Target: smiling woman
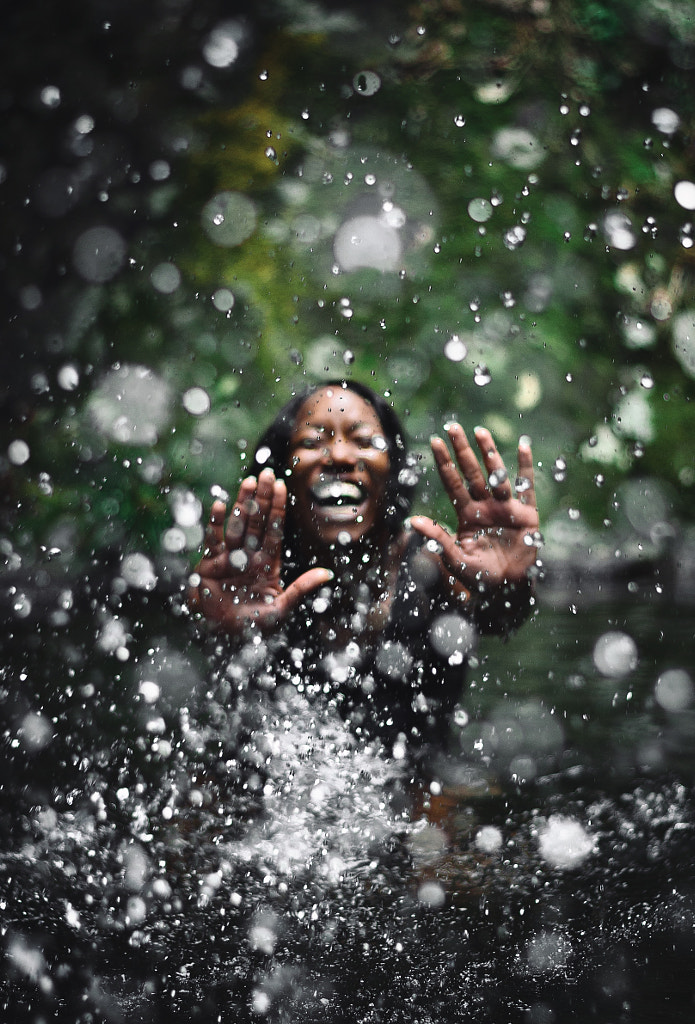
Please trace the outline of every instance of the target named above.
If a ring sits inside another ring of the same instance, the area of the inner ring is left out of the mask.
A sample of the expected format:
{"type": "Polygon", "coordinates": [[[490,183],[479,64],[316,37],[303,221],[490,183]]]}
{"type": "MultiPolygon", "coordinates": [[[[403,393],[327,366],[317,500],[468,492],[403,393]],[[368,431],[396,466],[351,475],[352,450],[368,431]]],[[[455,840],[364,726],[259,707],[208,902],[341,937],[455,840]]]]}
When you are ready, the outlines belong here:
{"type": "Polygon", "coordinates": [[[307,398],[298,412],[290,446],[291,468],[289,491],[297,518],[303,525],[312,550],[325,561],[331,560],[335,545],[349,546],[365,538],[373,545],[381,534],[387,534],[385,523],[386,487],[390,472],[390,458],[381,423],[372,404],[350,389],[326,387],[307,398]]]}
{"type": "Polygon", "coordinates": [[[275,669],[308,691],[332,692],[343,710],[363,733],[418,743],[441,733],[443,718],[461,694],[466,661],[479,631],[505,632],[523,620],[532,604],[532,574],[539,534],[530,446],[520,441],[515,498],[506,468],[487,429],[477,428],[475,434],[485,473],[458,423],[447,427],[456,462],[442,438],[432,438],[433,456],[458,520],[455,534],[423,515],[405,522],[417,478],[397,415],[385,400],[360,383],[333,381],[289,401],[259,441],[253,475],[243,480],[229,519],[224,502],[213,503],[204,554],[191,579],[188,599],[192,610],[230,638],[237,652],[248,643],[273,660],[275,669]]]}

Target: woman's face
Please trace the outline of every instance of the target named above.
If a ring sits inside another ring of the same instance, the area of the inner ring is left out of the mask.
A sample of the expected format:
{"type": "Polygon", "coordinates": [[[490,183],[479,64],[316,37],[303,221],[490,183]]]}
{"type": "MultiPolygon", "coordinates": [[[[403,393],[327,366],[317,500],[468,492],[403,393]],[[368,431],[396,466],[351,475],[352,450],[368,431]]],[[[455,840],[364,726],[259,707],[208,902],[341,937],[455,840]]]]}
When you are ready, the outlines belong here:
{"type": "Polygon", "coordinates": [[[349,544],[380,533],[385,523],[386,488],[390,470],[390,460],[382,426],[373,407],[354,391],[337,387],[325,387],[312,394],[300,408],[291,439],[289,464],[292,472],[288,482],[296,523],[303,538],[316,550],[324,549],[336,544],[349,544]]]}

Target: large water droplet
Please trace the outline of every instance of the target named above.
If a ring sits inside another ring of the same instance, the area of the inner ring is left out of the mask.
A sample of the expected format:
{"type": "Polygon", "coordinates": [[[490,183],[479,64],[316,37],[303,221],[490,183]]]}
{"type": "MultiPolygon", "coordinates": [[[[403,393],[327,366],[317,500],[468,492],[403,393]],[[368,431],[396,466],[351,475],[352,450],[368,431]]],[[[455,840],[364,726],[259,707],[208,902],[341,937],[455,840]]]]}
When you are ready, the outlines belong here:
{"type": "Polygon", "coordinates": [[[257,218],[255,205],[250,199],[241,193],[228,191],[217,193],[204,207],[201,214],[202,227],[209,239],[217,245],[225,247],[233,247],[240,244],[253,234],[256,228],[257,218]]]}
{"type": "Polygon", "coordinates": [[[628,674],[636,668],[638,661],[636,644],[628,634],[620,631],[608,631],[599,638],[594,647],[593,654],[594,663],[599,672],[605,676],[618,678],[628,674]]]}
{"type": "Polygon", "coordinates": [[[484,198],[475,198],[470,201],[467,208],[470,218],[477,223],[483,223],[489,220],[494,212],[492,203],[484,198]]]}
{"type": "Polygon", "coordinates": [[[678,204],[683,208],[687,210],[695,210],[695,182],[687,180],[683,180],[676,183],[674,187],[674,196],[678,204]]]}
{"type": "Polygon", "coordinates": [[[125,261],[126,251],[125,243],[120,233],[113,228],[106,226],[95,226],[84,231],[75,242],[73,249],[73,264],[79,275],[87,282],[98,284],[111,280],[121,269],[125,261]]]}
{"type": "Polygon", "coordinates": [[[381,83],[380,77],[377,73],[368,70],[357,72],[353,79],[353,86],[356,92],[364,96],[369,96],[373,95],[379,90],[381,83]]]}

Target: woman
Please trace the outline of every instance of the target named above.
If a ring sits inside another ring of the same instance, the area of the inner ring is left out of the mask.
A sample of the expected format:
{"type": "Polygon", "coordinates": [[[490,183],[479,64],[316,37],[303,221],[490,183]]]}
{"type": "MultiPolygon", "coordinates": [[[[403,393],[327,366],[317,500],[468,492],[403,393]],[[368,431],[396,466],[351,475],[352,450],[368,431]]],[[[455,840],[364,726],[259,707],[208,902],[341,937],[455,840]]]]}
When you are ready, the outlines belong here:
{"type": "Polygon", "coordinates": [[[531,603],[531,573],[536,557],[538,526],[530,445],[519,442],[516,496],[489,431],[476,427],[475,436],[488,480],[460,425],[446,427],[456,462],[441,437],[430,441],[439,474],[457,515],[455,535],[428,517],[414,516],[404,525],[416,479],[399,422],[389,404],[363,384],[333,381],[297,396],[283,409],[258,443],[253,475],[244,479],[225,527],[226,505],[218,500],[213,504],[204,554],[191,581],[190,605],[237,645],[264,643],[285,676],[303,687],[332,693],[357,727],[366,733],[424,739],[439,731],[442,716],[461,694],[466,657],[474,644],[476,631],[505,632],[524,619],[531,603]]]}

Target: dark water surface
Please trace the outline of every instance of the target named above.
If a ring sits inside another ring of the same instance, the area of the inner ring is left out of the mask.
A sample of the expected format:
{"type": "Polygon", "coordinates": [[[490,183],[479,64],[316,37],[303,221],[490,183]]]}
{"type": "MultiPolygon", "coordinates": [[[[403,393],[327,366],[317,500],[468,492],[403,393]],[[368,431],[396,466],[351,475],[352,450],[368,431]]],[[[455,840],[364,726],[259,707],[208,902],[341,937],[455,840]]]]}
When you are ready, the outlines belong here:
{"type": "Polygon", "coordinates": [[[30,611],[9,588],[2,699],[4,709],[1,898],[4,951],[0,1019],[10,1021],[255,1021],[436,1022],[691,1021],[694,1011],[695,890],[692,651],[695,610],[684,600],[676,605],[648,581],[635,588],[549,581],[541,590],[540,613],[507,643],[485,640],[471,669],[446,752],[432,752],[427,772],[416,776],[399,754],[351,734],[331,699],[274,680],[249,688],[244,674],[196,643],[178,608],[177,587],[146,594],[112,586],[80,588],[44,568],[37,587],[25,589],[30,611]]]}

